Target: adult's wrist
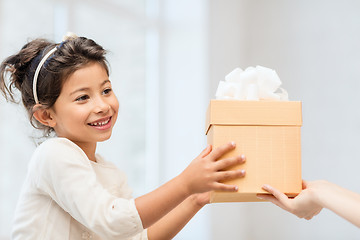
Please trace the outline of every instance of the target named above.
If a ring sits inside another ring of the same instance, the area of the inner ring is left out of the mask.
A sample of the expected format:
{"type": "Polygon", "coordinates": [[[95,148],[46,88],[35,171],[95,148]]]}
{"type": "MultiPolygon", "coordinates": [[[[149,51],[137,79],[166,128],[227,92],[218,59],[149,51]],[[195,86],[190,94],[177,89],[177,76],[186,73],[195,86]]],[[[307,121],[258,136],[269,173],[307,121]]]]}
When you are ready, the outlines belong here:
{"type": "Polygon", "coordinates": [[[329,190],[331,187],[331,183],[325,180],[320,180],[313,182],[315,183],[315,187],[313,188],[312,189],[313,198],[317,204],[321,206],[326,208],[327,204],[327,201],[329,197],[329,190]]]}

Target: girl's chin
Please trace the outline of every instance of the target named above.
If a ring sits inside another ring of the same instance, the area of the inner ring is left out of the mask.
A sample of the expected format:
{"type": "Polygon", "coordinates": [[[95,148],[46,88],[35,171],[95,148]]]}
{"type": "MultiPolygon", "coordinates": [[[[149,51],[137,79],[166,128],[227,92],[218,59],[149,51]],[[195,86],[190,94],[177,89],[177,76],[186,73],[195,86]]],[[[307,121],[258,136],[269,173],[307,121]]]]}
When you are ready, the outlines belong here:
{"type": "Polygon", "coordinates": [[[111,136],[112,135],[111,132],[106,133],[108,134],[103,134],[100,136],[89,136],[85,138],[77,138],[73,136],[57,136],[59,137],[63,137],[68,139],[72,141],[72,142],[79,143],[83,143],[89,144],[93,143],[96,144],[98,142],[103,142],[109,139],[111,136]]]}
{"type": "Polygon", "coordinates": [[[103,142],[109,139],[110,139],[110,138],[112,134],[110,132],[108,135],[100,137],[97,141],[98,142],[103,142]]]}
{"type": "Polygon", "coordinates": [[[111,137],[107,137],[107,138],[100,139],[96,142],[102,142],[106,141],[111,137]]]}

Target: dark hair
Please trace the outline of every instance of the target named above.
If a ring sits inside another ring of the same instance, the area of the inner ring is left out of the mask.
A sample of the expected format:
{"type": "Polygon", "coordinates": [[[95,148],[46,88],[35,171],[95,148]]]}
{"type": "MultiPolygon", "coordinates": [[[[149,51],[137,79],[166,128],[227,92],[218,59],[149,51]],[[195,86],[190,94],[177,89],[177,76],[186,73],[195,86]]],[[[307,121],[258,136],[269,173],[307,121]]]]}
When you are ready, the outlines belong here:
{"type": "Polygon", "coordinates": [[[20,90],[22,102],[28,112],[31,124],[38,129],[44,129],[48,135],[53,129],[38,122],[33,116],[33,109],[36,103],[33,94],[33,78],[37,67],[42,58],[53,48],[57,46],[57,50],[46,60],[39,73],[37,83],[37,94],[39,102],[44,108],[51,108],[54,104],[60,94],[63,85],[70,75],[77,70],[82,68],[90,63],[95,62],[101,64],[109,76],[109,70],[107,61],[105,57],[106,52],[102,47],[92,40],[84,37],[73,37],[59,44],[56,44],[45,39],[36,39],[29,42],[17,53],[5,59],[0,66],[0,89],[6,100],[16,102],[14,89],[20,90]]]}

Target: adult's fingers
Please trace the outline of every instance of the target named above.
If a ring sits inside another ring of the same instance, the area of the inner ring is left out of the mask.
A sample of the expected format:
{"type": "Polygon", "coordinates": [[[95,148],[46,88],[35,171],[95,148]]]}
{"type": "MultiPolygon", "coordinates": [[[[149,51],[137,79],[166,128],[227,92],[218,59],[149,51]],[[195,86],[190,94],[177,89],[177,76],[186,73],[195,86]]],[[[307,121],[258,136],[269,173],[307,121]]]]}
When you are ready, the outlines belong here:
{"type": "Polygon", "coordinates": [[[265,184],[262,188],[272,194],[286,209],[290,209],[290,205],[288,197],[285,194],[274,188],[269,185],[265,184]]]}
{"type": "Polygon", "coordinates": [[[304,180],[302,180],[302,188],[303,190],[307,188],[308,186],[308,182],[304,180]]]}
{"type": "Polygon", "coordinates": [[[273,195],[265,194],[257,194],[257,197],[260,199],[271,202],[281,208],[285,210],[287,210],[286,206],[275,197],[273,195]]]}
{"type": "Polygon", "coordinates": [[[315,212],[314,215],[315,216],[319,214],[321,212],[322,208],[321,208],[315,212]]]}

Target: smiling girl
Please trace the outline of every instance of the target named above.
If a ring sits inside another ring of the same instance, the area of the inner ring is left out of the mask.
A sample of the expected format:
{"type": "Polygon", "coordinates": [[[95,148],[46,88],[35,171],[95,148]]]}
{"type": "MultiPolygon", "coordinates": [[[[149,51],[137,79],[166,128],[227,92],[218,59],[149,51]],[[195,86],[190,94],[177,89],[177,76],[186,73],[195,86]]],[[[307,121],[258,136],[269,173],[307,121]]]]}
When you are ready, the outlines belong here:
{"type": "Polygon", "coordinates": [[[223,180],[241,177],[246,173],[242,170],[224,170],[231,166],[245,162],[244,155],[230,158],[221,158],[224,154],[235,148],[235,143],[229,143],[215,149],[209,146],[199,154],[181,174],[148,194],[135,198],[131,197],[131,190],[127,184],[125,174],[96,153],[96,143],[110,138],[117,117],[119,104],[112,88],[104,49],[92,40],[82,37],[73,36],[58,44],[42,39],[36,39],[28,43],[16,54],[5,59],[0,67],[0,88],[6,99],[15,101],[14,90],[20,91],[23,104],[28,111],[32,125],[39,129],[43,129],[46,137],[53,131],[57,137],[50,138],[37,147],[29,163],[27,176],[21,192],[14,218],[13,231],[13,239],[94,239],[172,239],[202,207],[209,202],[208,190],[237,191],[237,186],[222,184],[223,180]]]}

